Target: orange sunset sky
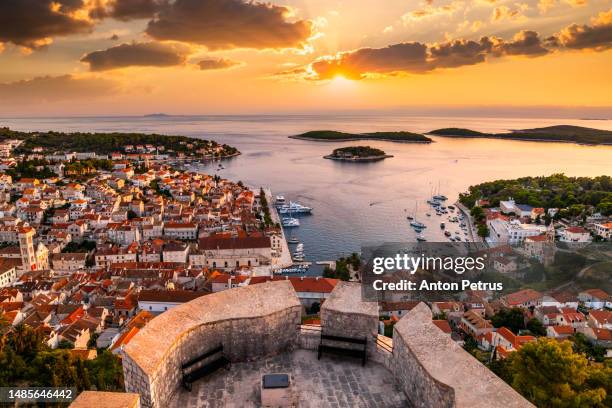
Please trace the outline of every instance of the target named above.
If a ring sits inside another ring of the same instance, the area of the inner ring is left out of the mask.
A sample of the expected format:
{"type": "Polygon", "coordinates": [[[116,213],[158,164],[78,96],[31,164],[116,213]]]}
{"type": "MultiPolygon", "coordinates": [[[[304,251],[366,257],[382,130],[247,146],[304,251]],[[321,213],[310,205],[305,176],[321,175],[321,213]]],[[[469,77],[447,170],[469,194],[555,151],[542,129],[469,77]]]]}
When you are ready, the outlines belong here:
{"type": "Polygon", "coordinates": [[[350,0],[277,0],[267,3],[232,0],[1,0],[0,5],[0,116],[139,114],[161,112],[177,114],[204,113],[258,113],[415,107],[542,107],[612,107],[612,0],[350,0]]]}

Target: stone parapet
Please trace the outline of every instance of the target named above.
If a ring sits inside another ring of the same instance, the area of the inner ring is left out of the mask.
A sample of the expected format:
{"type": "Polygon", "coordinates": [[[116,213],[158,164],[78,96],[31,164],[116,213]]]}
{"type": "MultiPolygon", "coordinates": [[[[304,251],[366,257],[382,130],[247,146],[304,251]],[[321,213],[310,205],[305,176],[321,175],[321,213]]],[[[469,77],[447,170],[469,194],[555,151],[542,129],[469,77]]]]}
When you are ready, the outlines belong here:
{"type": "Polygon", "coordinates": [[[433,324],[431,311],[424,303],[420,303],[394,326],[393,345],[393,357],[389,363],[389,368],[411,402],[416,407],[421,408],[480,408],[499,407],[514,408],[533,407],[533,405],[478,361],[433,324]]]}
{"type": "Polygon", "coordinates": [[[87,391],[83,391],[71,404],[68,408],[136,408],[140,408],[140,399],[138,394],[131,393],[115,392],[87,391]]]}
{"type": "Polygon", "coordinates": [[[302,306],[290,282],[286,281],[277,281],[228,290],[201,297],[172,309],[158,316],[146,325],[122,351],[126,391],[140,394],[142,407],[160,408],[165,406],[181,384],[181,364],[222,343],[226,357],[233,361],[245,361],[281,352],[296,346],[302,306]]]}

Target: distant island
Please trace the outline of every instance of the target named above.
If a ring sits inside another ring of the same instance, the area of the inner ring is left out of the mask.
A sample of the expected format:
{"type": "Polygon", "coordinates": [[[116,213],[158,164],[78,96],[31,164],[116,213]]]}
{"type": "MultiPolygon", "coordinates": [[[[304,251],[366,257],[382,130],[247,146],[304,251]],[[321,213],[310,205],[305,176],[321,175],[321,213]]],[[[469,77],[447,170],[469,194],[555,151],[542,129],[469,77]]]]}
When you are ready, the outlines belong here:
{"type": "Polygon", "coordinates": [[[519,140],[534,141],[559,142],[568,142],[581,144],[600,145],[612,145],[612,131],[577,126],[565,125],[553,126],[529,129],[513,130],[508,133],[484,133],[469,129],[459,128],[446,128],[434,130],[428,133],[432,135],[447,137],[482,138],[493,138],[519,140]]]}
{"type": "Polygon", "coordinates": [[[338,148],[333,150],[332,154],[323,157],[327,159],[344,161],[357,162],[369,162],[383,160],[394,156],[388,155],[382,150],[370,147],[371,146],[351,146],[349,147],[338,148]]]}
{"type": "Polygon", "coordinates": [[[395,142],[418,143],[431,143],[432,139],[421,134],[402,131],[390,132],[351,133],[328,130],[316,130],[288,137],[295,139],[317,141],[331,141],[335,142],[340,141],[367,140],[390,141],[395,142]]]}
{"type": "Polygon", "coordinates": [[[30,154],[34,153],[51,154],[57,152],[89,152],[101,155],[107,155],[118,152],[127,153],[138,153],[161,154],[173,157],[205,157],[216,158],[231,157],[241,154],[235,147],[209,140],[190,138],[191,137],[153,134],[115,132],[111,133],[87,133],[81,132],[69,133],[52,131],[40,132],[27,132],[15,131],[5,127],[0,127],[0,141],[12,139],[20,142],[14,151],[18,154],[30,154]]]}

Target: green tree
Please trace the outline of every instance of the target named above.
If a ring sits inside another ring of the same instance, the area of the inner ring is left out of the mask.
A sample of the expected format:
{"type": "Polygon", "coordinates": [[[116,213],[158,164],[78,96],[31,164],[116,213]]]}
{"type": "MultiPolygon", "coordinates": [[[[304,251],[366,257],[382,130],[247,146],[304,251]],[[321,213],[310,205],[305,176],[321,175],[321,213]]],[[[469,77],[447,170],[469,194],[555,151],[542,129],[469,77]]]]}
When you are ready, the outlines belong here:
{"type": "Polygon", "coordinates": [[[527,322],[526,327],[526,329],[530,331],[534,336],[546,336],[546,330],[542,323],[537,319],[536,318],[532,318],[527,322]]]}
{"type": "Polygon", "coordinates": [[[574,353],[571,342],[565,341],[560,343],[555,340],[545,338],[541,338],[536,342],[526,343],[521,349],[514,353],[512,360],[512,369],[514,373],[512,386],[519,392],[536,405],[542,407],[606,407],[607,392],[610,388],[610,378],[606,378],[612,371],[608,370],[603,372],[598,368],[589,366],[586,358],[581,354],[574,353]]]}
{"type": "Polygon", "coordinates": [[[495,328],[505,327],[509,329],[514,333],[517,333],[521,330],[525,329],[524,317],[523,312],[520,308],[514,308],[510,309],[502,309],[490,319],[495,328]]]}

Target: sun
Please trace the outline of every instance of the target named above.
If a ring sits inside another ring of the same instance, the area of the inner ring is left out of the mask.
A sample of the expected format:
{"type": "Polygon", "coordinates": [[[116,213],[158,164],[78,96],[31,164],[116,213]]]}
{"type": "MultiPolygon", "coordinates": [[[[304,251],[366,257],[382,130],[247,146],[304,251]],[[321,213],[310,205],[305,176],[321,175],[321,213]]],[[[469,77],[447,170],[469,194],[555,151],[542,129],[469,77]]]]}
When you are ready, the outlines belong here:
{"type": "Polygon", "coordinates": [[[334,87],[335,88],[344,88],[353,87],[355,83],[356,82],[348,78],[342,74],[336,74],[330,81],[330,86],[334,87]]]}

